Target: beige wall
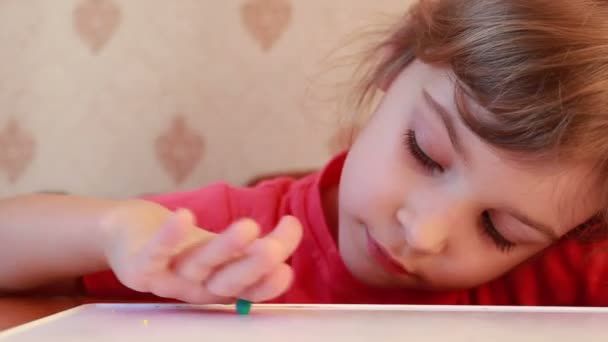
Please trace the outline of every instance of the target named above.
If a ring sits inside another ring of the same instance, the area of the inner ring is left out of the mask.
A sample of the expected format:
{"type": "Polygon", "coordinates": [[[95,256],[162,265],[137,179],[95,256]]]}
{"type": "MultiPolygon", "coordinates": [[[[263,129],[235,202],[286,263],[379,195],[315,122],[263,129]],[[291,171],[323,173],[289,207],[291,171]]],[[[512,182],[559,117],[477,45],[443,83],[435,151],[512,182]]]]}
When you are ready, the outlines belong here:
{"type": "Polygon", "coordinates": [[[337,148],[338,120],[341,115],[329,100],[334,88],[315,85],[317,79],[337,79],[345,74],[327,78],[325,56],[343,43],[346,37],[365,23],[373,23],[379,14],[399,15],[410,0],[18,0],[2,0],[0,6],[0,195],[49,190],[116,197],[189,188],[222,178],[239,185],[260,174],[320,167],[337,148]]]}

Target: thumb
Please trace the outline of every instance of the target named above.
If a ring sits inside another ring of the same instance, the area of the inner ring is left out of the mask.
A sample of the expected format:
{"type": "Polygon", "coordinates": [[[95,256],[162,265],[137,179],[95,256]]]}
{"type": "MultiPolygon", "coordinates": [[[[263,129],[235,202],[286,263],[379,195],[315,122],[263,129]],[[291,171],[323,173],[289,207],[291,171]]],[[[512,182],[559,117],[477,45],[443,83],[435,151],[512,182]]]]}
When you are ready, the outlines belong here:
{"type": "Polygon", "coordinates": [[[177,247],[179,246],[186,237],[188,231],[194,224],[194,216],[188,209],[179,209],[168,216],[157,233],[152,239],[147,247],[148,258],[152,261],[164,261],[173,256],[177,247]]]}

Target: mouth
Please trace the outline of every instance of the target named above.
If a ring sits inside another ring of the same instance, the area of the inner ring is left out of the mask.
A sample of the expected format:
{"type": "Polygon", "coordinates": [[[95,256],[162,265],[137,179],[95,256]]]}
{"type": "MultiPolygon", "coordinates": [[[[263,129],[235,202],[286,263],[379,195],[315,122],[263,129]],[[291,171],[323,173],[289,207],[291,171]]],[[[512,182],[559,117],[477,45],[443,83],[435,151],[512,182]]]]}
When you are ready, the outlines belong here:
{"type": "Polygon", "coordinates": [[[411,276],[412,274],[400,263],[383,247],[372,237],[368,229],[366,229],[367,241],[367,246],[368,252],[375,262],[381,266],[387,273],[398,276],[411,276]]]}

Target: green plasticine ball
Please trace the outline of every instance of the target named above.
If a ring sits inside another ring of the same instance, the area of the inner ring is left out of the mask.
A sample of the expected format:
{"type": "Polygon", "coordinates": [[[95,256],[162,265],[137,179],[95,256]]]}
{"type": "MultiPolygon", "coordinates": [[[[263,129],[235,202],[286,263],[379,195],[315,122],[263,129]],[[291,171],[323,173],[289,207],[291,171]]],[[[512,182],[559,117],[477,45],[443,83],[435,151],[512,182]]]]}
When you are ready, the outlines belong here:
{"type": "Polygon", "coordinates": [[[242,299],[238,299],[236,305],[237,311],[239,315],[247,315],[250,313],[251,307],[251,302],[242,299]]]}

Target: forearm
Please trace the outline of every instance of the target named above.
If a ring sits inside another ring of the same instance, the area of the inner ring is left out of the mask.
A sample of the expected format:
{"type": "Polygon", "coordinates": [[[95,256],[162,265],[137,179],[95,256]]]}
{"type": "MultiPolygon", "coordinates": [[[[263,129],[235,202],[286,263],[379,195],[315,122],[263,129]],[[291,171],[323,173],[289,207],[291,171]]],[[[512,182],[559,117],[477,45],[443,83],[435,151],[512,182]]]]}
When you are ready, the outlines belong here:
{"type": "Polygon", "coordinates": [[[107,212],[116,206],[118,202],[70,196],[44,195],[28,195],[0,200],[0,292],[19,292],[61,281],[73,279],[85,274],[105,269],[107,265],[104,254],[104,245],[108,238],[108,234],[103,228],[102,219],[107,212]]]}

